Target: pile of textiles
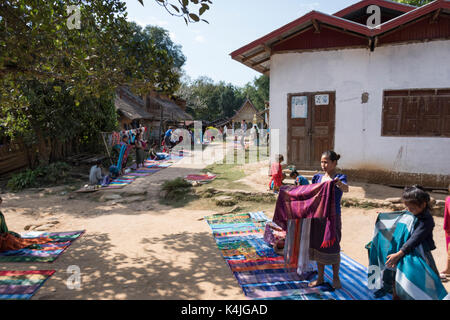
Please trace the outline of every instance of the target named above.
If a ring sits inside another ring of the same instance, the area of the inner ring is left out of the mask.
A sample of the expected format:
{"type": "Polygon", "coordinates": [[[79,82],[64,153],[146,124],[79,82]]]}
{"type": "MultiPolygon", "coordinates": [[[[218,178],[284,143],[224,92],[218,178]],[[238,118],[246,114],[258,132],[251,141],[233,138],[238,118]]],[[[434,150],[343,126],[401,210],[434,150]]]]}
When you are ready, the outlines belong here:
{"type": "MultiPolygon", "coordinates": [[[[264,241],[265,225],[270,222],[263,212],[254,212],[242,214],[216,215],[205,217],[212,230],[214,238],[218,247],[242,289],[248,299],[279,299],[302,300],[369,300],[376,299],[367,287],[367,269],[345,255],[341,253],[341,280],[343,288],[335,291],[331,286],[332,278],[332,270],[330,265],[325,268],[325,277],[327,281],[324,285],[313,288],[308,288],[308,283],[316,278],[315,272],[311,272],[308,278],[300,277],[294,269],[287,266],[283,256],[278,255],[270,244],[264,241]]],[[[389,300],[390,296],[384,296],[382,300],[389,300]]]]}
{"type": "Polygon", "coordinates": [[[0,271],[0,300],[29,300],[36,292],[55,272],[54,270],[34,270],[30,271],[0,271]]]}
{"type": "Polygon", "coordinates": [[[60,232],[55,232],[51,233],[45,232],[37,232],[33,231],[21,235],[22,239],[32,241],[39,242],[39,240],[45,239],[45,243],[41,244],[34,244],[31,246],[25,248],[14,250],[9,250],[0,252],[0,262],[52,262],[58,258],[70,245],[84,233],[84,231],[60,232]]]}
{"type": "Polygon", "coordinates": [[[401,300],[442,300],[447,296],[447,292],[442,284],[438,274],[434,271],[428,262],[430,251],[425,251],[422,244],[415,248],[411,253],[404,256],[398,263],[395,272],[395,279],[393,279],[394,270],[389,269],[385,267],[387,254],[388,255],[398,252],[409,238],[413,230],[417,218],[411,213],[407,211],[398,211],[400,212],[379,213],[376,223],[373,240],[366,246],[369,254],[369,264],[372,272],[368,275],[375,288],[384,293],[392,291],[392,286],[395,281],[396,293],[401,300]]]}

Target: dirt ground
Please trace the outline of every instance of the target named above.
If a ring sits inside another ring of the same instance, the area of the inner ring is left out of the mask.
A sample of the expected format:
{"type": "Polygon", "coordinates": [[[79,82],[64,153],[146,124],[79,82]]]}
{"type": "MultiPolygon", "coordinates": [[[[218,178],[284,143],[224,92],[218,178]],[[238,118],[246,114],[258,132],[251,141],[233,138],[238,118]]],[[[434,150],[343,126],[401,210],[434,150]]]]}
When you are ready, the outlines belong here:
{"type": "MultiPolygon", "coordinates": [[[[0,270],[56,270],[56,272],[35,295],[33,299],[234,299],[246,299],[243,293],[216,246],[209,227],[202,217],[220,212],[219,208],[204,209],[194,201],[179,209],[161,205],[158,200],[161,184],[166,180],[199,172],[207,165],[190,163],[193,157],[187,157],[172,166],[150,176],[139,179],[123,189],[100,191],[106,194],[122,195],[122,200],[99,201],[99,193],[78,195],[64,194],[63,187],[14,193],[2,194],[3,202],[1,209],[5,216],[10,230],[22,233],[27,225],[53,220],[60,222],[48,231],[86,230],[85,234],[75,242],[54,263],[2,263],[0,270]],[[71,274],[66,269],[73,264],[81,269],[81,289],[70,290],[66,284],[71,274]]],[[[377,214],[381,209],[367,210],[353,207],[342,209],[343,229],[342,249],[348,256],[367,266],[367,253],[364,247],[372,238],[377,214]]],[[[401,190],[384,186],[350,182],[350,192],[344,196],[351,198],[382,199],[401,195],[401,190]]],[[[244,165],[246,179],[254,190],[265,190],[268,181],[266,163],[244,165]]],[[[443,218],[435,217],[434,238],[437,248],[433,253],[438,269],[443,269],[446,262],[445,241],[443,227],[443,218]]],[[[264,211],[269,217],[273,216],[273,206],[264,211]]],[[[437,199],[444,199],[446,195],[432,194],[437,199]]],[[[450,285],[446,282],[445,287],[450,291],[450,285]]]]}

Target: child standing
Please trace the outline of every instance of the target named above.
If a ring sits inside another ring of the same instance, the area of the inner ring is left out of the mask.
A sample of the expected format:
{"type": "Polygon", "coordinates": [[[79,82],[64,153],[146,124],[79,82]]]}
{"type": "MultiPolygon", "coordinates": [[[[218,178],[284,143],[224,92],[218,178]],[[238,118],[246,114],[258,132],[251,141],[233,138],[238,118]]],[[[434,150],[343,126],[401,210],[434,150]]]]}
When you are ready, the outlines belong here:
{"type": "MultiPolygon", "coordinates": [[[[417,246],[422,245],[424,250],[425,259],[427,263],[438,276],[439,274],[435,262],[431,253],[432,250],[436,249],[432,234],[435,224],[432,216],[430,212],[430,205],[429,207],[430,198],[429,194],[425,192],[421,186],[415,185],[414,186],[405,188],[403,193],[402,200],[407,208],[417,219],[410,237],[401,248],[398,252],[387,256],[386,266],[390,268],[395,268],[401,258],[411,253],[417,246]]],[[[393,292],[393,298],[398,299],[394,285],[393,292]]]]}
{"type": "Polygon", "coordinates": [[[283,155],[277,155],[276,158],[276,162],[272,163],[271,168],[271,179],[269,185],[270,190],[275,190],[273,191],[278,192],[283,183],[283,181],[286,177],[282,170],[282,166],[281,164],[284,160],[284,159],[283,155]]]}

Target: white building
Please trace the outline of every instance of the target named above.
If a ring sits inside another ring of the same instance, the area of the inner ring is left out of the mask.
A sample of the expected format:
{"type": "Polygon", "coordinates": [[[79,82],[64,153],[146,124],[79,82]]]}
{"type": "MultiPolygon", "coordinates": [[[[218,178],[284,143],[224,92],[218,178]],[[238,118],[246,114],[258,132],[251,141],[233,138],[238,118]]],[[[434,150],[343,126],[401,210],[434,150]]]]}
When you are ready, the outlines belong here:
{"type": "Polygon", "coordinates": [[[295,164],[298,169],[319,169],[322,151],[333,150],[342,155],[338,166],[353,176],[365,177],[374,182],[379,181],[395,184],[418,183],[433,187],[447,187],[450,183],[450,1],[438,0],[420,8],[384,0],[365,0],[357,3],[333,15],[313,11],[300,18],[233,52],[232,58],[260,72],[270,76],[270,129],[279,129],[280,150],[289,164],[295,164]],[[380,9],[381,23],[378,28],[371,28],[366,23],[371,20],[372,13],[367,13],[370,5],[375,5],[380,9]]]}

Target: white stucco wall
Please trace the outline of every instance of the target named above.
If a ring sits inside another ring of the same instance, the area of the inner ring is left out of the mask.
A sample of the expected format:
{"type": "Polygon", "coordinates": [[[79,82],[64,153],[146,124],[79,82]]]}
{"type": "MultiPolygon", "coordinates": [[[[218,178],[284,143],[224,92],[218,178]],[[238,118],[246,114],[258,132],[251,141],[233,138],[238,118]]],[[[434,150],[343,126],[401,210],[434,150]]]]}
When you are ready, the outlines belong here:
{"type": "Polygon", "coordinates": [[[280,152],[286,156],[287,150],[287,95],[291,93],[325,91],[336,91],[336,112],[335,151],[342,155],[338,166],[344,169],[377,169],[411,173],[450,174],[450,138],[381,137],[383,90],[426,88],[450,88],[450,41],[436,41],[426,43],[399,45],[376,48],[374,52],[364,49],[353,49],[333,51],[276,54],[272,56],[270,76],[270,129],[280,129],[280,152]],[[365,92],[369,93],[369,103],[361,104],[361,95],[365,92]]]}

